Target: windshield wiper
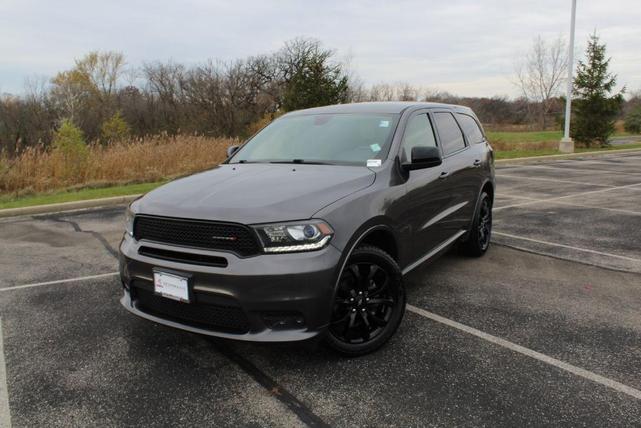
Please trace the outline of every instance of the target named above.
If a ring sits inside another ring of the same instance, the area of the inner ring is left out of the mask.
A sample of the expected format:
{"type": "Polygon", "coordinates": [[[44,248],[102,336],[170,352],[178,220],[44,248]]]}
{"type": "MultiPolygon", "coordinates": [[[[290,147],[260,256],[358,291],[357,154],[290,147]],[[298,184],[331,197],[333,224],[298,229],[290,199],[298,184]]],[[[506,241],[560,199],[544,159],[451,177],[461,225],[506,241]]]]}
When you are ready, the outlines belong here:
{"type": "Polygon", "coordinates": [[[333,165],[332,163],[320,161],[315,161],[300,159],[293,159],[289,160],[286,160],[270,161],[270,163],[281,164],[301,164],[320,165],[333,165]]]}

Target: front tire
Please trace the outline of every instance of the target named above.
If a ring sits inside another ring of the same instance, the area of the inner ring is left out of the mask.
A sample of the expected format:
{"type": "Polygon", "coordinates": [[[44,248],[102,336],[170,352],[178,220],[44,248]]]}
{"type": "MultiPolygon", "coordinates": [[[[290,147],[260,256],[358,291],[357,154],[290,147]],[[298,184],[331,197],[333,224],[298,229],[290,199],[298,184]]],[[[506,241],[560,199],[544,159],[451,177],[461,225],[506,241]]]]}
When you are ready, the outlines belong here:
{"type": "Polygon", "coordinates": [[[478,208],[474,218],[472,226],[467,238],[461,245],[462,252],[470,256],[479,257],[485,254],[490,245],[492,226],[492,199],[486,192],[482,192],[479,199],[478,208]]]}
{"type": "Polygon", "coordinates": [[[341,274],[333,304],[331,321],[324,339],[328,346],[345,356],[359,356],[373,352],[385,344],[396,331],[404,315],[406,299],[402,281],[402,273],[396,261],[383,250],[372,246],[363,246],[353,250],[341,274]]]}

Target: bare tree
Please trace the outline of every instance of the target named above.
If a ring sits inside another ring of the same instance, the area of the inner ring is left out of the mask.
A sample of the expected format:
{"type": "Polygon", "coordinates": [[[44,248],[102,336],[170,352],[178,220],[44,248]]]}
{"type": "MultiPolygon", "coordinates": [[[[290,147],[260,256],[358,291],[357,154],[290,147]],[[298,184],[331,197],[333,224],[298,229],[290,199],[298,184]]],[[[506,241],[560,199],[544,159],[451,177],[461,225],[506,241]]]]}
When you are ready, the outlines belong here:
{"type": "Polygon", "coordinates": [[[415,87],[406,82],[398,85],[398,99],[401,101],[417,101],[419,97],[419,90],[415,87]]]}
{"type": "Polygon", "coordinates": [[[179,132],[181,123],[181,119],[184,115],[183,103],[184,99],[185,66],[170,61],[166,63],[157,62],[153,63],[146,63],[143,65],[142,72],[147,84],[147,90],[150,96],[149,102],[153,107],[157,114],[157,126],[163,131],[169,132],[173,134],[179,132]]]}
{"type": "Polygon", "coordinates": [[[52,86],[51,95],[58,110],[60,110],[63,117],[75,121],[80,113],[83,109],[83,105],[90,96],[92,87],[86,75],[75,70],[60,72],[51,80],[52,86]]]}
{"type": "Polygon", "coordinates": [[[397,93],[396,88],[392,85],[385,83],[374,84],[370,89],[370,95],[369,97],[370,101],[392,101],[397,100],[397,93]]]}
{"type": "Polygon", "coordinates": [[[367,93],[366,98],[372,101],[418,101],[420,97],[420,93],[424,90],[422,88],[414,86],[406,82],[397,82],[393,84],[383,83],[376,84],[370,87],[369,90],[362,90],[367,93]]]}
{"type": "Polygon", "coordinates": [[[45,103],[47,99],[48,95],[49,87],[49,80],[47,77],[39,75],[39,76],[33,75],[35,76],[29,76],[24,79],[24,99],[38,103],[45,103]]]}
{"type": "Polygon", "coordinates": [[[101,52],[93,51],[84,56],[82,59],[76,61],[76,69],[88,76],[88,78],[103,97],[108,98],[112,96],[116,90],[118,81],[124,71],[125,62],[125,58],[122,53],[113,51],[101,52]]]}
{"type": "Polygon", "coordinates": [[[547,117],[554,103],[554,98],[558,96],[560,87],[564,81],[568,64],[566,43],[561,36],[551,41],[545,41],[539,35],[534,41],[532,46],[522,59],[517,60],[515,65],[516,77],[515,83],[519,88],[524,98],[531,102],[531,106],[534,107],[536,119],[539,127],[545,130],[547,123],[547,117]]]}

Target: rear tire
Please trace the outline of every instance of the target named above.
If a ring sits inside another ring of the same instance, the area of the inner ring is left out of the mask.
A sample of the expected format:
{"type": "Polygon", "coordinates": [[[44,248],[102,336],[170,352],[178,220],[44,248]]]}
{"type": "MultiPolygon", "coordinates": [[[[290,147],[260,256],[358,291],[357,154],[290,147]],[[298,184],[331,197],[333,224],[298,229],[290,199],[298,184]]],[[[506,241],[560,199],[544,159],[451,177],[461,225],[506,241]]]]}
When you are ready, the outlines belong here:
{"type": "Polygon", "coordinates": [[[383,250],[372,246],[361,246],[352,252],[341,274],[333,303],[331,319],[325,338],[325,344],[342,355],[353,357],[368,354],[378,349],[386,343],[396,331],[404,315],[406,300],[400,268],[393,258],[383,250]]]}
{"type": "Polygon", "coordinates": [[[478,208],[475,214],[471,229],[466,240],[462,242],[460,248],[464,254],[474,257],[479,257],[485,254],[490,245],[492,226],[492,200],[487,192],[482,192],[479,199],[478,208]]]}

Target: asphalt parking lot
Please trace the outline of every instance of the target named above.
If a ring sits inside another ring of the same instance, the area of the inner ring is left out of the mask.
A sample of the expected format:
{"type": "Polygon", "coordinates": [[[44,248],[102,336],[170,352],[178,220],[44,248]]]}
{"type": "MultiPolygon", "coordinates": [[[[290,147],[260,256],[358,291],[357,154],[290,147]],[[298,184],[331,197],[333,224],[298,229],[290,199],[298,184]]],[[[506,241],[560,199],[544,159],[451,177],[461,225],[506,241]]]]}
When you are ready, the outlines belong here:
{"type": "Polygon", "coordinates": [[[343,359],[322,347],[281,344],[267,345],[214,340],[160,326],[132,316],[121,307],[115,250],[122,234],[122,207],[0,220],[0,425],[27,426],[165,426],[169,424],[231,426],[363,426],[542,425],[639,426],[641,415],[641,152],[497,167],[494,244],[483,259],[470,259],[452,253],[406,277],[409,309],[397,335],[380,352],[357,359],[343,359]]]}

